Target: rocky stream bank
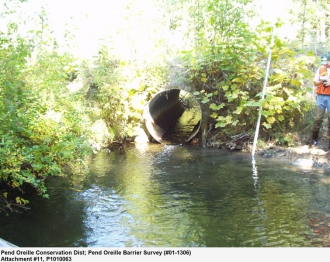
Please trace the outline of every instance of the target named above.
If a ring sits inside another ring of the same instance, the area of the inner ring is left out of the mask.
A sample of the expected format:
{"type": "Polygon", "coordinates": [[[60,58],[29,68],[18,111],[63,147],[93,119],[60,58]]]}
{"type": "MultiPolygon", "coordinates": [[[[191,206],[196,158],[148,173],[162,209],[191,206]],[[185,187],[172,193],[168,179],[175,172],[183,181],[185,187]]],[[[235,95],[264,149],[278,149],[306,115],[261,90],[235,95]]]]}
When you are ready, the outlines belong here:
{"type": "Polygon", "coordinates": [[[303,146],[289,147],[269,146],[256,152],[257,155],[262,157],[269,158],[276,158],[287,159],[291,160],[293,165],[307,167],[312,167],[325,168],[330,170],[330,151],[327,147],[327,145],[320,145],[316,147],[311,147],[307,145],[301,145],[303,146]]]}

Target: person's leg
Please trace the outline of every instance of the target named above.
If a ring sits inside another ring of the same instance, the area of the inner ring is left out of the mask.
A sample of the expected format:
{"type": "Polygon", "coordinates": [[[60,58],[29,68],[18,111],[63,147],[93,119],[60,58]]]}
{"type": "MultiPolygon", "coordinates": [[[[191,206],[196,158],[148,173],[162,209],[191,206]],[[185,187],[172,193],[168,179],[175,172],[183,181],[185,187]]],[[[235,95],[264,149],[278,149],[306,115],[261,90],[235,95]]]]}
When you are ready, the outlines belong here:
{"type": "MultiPolygon", "coordinates": [[[[318,143],[318,139],[319,131],[322,125],[324,115],[327,104],[326,102],[328,101],[326,96],[322,95],[318,95],[316,99],[315,114],[315,118],[312,131],[312,140],[311,145],[317,145],[318,143]]],[[[330,99],[329,101],[329,110],[330,108],[330,99]]],[[[330,112],[330,110],[327,111],[330,112]]]]}
{"type": "Polygon", "coordinates": [[[317,106],[316,106],[315,110],[315,114],[316,114],[313,126],[312,133],[312,145],[317,145],[318,143],[318,139],[319,131],[322,125],[324,115],[325,111],[325,110],[317,106]]]}
{"type": "Polygon", "coordinates": [[[326,107],[327,111],[328,123],[328,130],[327,134],[329,142],[328,143],[328,149],[330,149],[330,96],[328,96],[327,99],[326,107]]]}
{"type": "Polygon", "coordinates": [[[328,149],[330,149],[330,115],[329,111],[327,111],[328,121],[328,126],[327,137],[329,141],[328,145],[328,149]]]}

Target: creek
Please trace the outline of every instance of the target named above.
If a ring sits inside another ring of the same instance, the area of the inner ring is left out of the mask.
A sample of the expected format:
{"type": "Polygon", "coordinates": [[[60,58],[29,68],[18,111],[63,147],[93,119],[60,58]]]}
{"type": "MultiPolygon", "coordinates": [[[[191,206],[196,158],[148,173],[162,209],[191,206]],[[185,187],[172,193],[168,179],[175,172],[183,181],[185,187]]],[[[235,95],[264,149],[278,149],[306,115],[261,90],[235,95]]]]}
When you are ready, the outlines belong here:
{"type": "Polygon", "coordinates": [[[0,214],[0,237],[21,247],[206,247],[296,247],[329,246],[330,200],[330,173],[326,170],[318,168],[302,168],[293,166],[289,160],[256,157],[256,165],[252,165],[251,156],[242,152],[186,145],[138,144],[126,148],[123,154],[100,152],[90,157],[88,165],[77,174],[49,179],[47,184],[50,200],[33,195],[27,197],[30,201],[30,210],[15,214],[0,214]]]}

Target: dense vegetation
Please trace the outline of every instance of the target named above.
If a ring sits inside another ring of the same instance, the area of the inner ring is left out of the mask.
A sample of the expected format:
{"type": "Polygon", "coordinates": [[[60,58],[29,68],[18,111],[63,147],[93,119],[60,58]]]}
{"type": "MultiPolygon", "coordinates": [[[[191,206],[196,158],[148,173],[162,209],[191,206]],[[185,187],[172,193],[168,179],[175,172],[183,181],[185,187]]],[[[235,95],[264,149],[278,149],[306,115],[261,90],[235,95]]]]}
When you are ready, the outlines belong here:
{"type": "MultiPolygon", "coordinates": [[[[246,4],[250,2],[245,0],[236,2],[224,1],[216,1],[206,4],[202,10],[203,16],[197,22],[198,34],[195,48],[185,53],[184,60],[188,62],[191,73],[191,77],[195,94],[201,97],[201,103],[206,104],[210,111],[208,115],[214,119],[215,127],[219,129],[222,135],[232,136],[253,130],[258,116],[258,109],[262,106],[263,110],[262,129],[264,138],[269,138],[279,143],[291,143],[290,131],[297,130],[301,127],[300,122],[301,114],[310,109],[306,94],[312,90],[305,85],[304,80],[311,78],[311,66],[315,60],[314,53],[303,51],[296,51],[276,36],[272,48],[272,71],[268,81],[267,95],[262,100],[261,93],[263,87],[266,65],[273,28],[270,23],[262,23],[252,32],[245,17],[246,4]],[[205,36],[212,41],[205,41],[205,36]]],[[[280,27],[280,22],[276,22],[276,26],[280,27]]]]}
{"type": "MultiPolygon", "coordinates": [[[[0,210],[14,210],[18,206],[23,207],[29,201],[22,197],[25,190],[31,187],[44,197],[48,197],[45,182],[46,177],[64,175],[64,169],[73,172],[82,164],[85,156],[103,147],[115,150],[116,143],[121,143],[128,138],[134,138],[140,125],[140,117],[145,104],[157,91],[175,86],[191,91],[201,102],[206,120],[203,129],[216,129],[209,141],[216,139],[225,140],[239,134],[253,135],[259,108],[262,106],[261,138],[279,144],[293,145],[298,131],[310,132],[310,120],[304,117],[311,111],[312,86],[310,82],[319,54],[327,49],[324,38],[328,33],[325,19],[319,24],[319,16],[312,18],[316,11],[324,17],[329,6],[328,1],[292,1],[291,12],[300,18],[294,22],[299,25],[297,37],[290,40],[284,40],[276,33],[274,44],[270,46],[273,30],[285,25],[283,21],[277,20],[276,25],[260,20],[257,26],[251,26],[251,19],[259,16],[255,9],[259,1],[247,0],[178,0],[167,2],[153,0],[154,7],[162,16],[149,24],[136,1],[131,1],[127,9],[129,19],[127,26],[145,27],[150,32],[148,40],[154,44],[148,60],[132,53],[129,58],[120,56],[113,47],[113,41],[104,40],[93,59],[80,59],[68,51],[63,51],[53,36],[48,23],[46,10],[42,9],[36,18],[37,26],[24,34],[19,30],[23,23],[7,19],[27,2],[23,1],[5,1],[4,10],[0,18],[7,23],[7,28],[0,31],[0,210]],[[272,60],[266,96],[261,97],[268,54],[272,50],[272,60]],[[164,35],[176,33],[186,38],[186,44],[179,46],[166,40],[164,35]]],[[[126,35],[136,53],[135,45],[131,35],[126,35]]]]}

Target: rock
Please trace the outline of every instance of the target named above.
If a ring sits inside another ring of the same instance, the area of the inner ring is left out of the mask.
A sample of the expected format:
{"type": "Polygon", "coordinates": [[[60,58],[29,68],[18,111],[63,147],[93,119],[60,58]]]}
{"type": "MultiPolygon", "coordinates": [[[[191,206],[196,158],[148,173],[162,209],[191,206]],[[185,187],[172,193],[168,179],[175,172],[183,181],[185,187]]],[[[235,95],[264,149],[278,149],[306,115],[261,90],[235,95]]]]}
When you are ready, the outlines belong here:
{"type": "Polygon", "coordinates": [[[296,166],[305,167],[310,167],[314,166],[315,162],[311,159],[302,159],[300,158],[298,159],[293,162],[292,161],[292,165],[296,166]]]}
{"type": "Polygon", "coordinates": [[[312,148],[314,149],[311,149],[310,153],[313,155],[326,155],[327,153],[327,152],[321,149],[316,148],[312,148]]]}
{"type": "Polygon", "coordinates": [[[305,154],[310,152],[309,146],[305,145],[306,146],[296,147],[298,148],[293,148],[292,147],[291,152],[298,154],[305,154]]]}

